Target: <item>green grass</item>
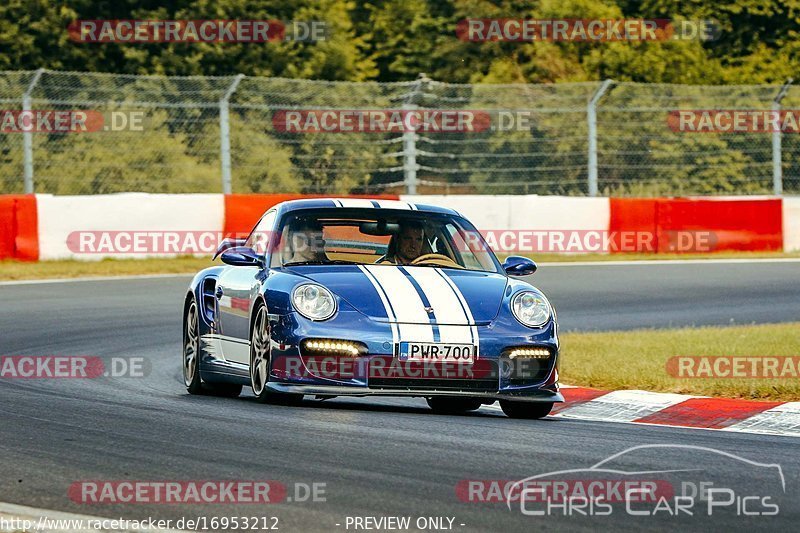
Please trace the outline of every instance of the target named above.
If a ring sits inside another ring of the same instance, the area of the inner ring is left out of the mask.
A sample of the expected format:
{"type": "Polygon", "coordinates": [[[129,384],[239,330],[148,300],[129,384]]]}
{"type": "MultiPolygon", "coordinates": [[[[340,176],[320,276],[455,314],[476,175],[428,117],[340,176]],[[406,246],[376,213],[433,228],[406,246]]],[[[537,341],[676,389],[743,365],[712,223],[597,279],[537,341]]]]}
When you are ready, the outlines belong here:
{"type": "Polygon", "coordinates": [[[148,259],[109,259],[97,261],[83,261],[67,260],[32,262],[8,261],[0,261],[0,280],[15,280],[61,278],[73,278],[93,276],[112,276],[181,273],[189,274],[213,264],[210,257],[199,258],[191,257],[178,257],[180,258],[148,259]]]}
{"type": "Polygon", "coordinates": [[[631,389],[734,398],[789,401],[800,401],[800,378],[766,379],[722,378],[673,378],[666,370],[667,359],[677,356],[800,356],[800,322],[785,324],[691,328],[664,330],[639,330],[626,332],[566,333],[562,335],[562,357],[560,365],[560,380],[566,384],[613,390],[631,389]]]}
{"type": "MultiPolygon", "coordinates": [[[[135,275],[177,273],[193,273],[212,264],[210,257],[179,257],[175,258],[143,259],[107,259],[99,261],[87,261],[65,260],[34,262],[25,262],[9,260],[0,261],[0,280],[14,280],[60,278],[70,278],[94,276],[135,275]]],[[[558,262],[634,260],[639,261],[658,260],[704,259],[765,258],[800,258],[800,252],[786,253],[772,252],[726,252],[711,254],[532,254],[527,255],[539,263],[558,262]]],[[[501,261],[507,256],[500,255],[501,261]]]]}

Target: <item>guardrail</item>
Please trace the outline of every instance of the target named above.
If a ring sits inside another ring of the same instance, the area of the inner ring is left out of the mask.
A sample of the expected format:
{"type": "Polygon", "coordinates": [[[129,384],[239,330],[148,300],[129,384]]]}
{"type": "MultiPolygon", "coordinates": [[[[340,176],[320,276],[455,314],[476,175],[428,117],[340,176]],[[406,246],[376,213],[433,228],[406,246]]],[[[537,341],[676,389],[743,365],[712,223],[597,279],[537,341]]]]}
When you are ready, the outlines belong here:
{"type": "MultiPolygon", "coordinates": [[[[427,196],[385,195],[381,199],[394,199],[421,204],[443,205],[454,209],[470,219],[499,253],[526,253],[559,252],[570,253],[603,252],[681,253],[691,252],[800,250],[800,197],[721,197],[624,199],[553,196],[479,196],[471,195],[427,196]]],[[[199,236],[209,240],[204,247],[213,249],[220,238],[227,234],[247,234],[261,215],[274,204],[304,195],[255,195],[122,193],[109,195],[65,196],[43,195],[0,195],[0,259],[26,260],[123,258],[177,255],[160,248],[138,252],[130,244],[137,238],[163,240],[165,236],[193,244],[182,253],[196,253],[199,236]],[[82,252],[79,243],[82,235],[95,240],[90,253],[82,252]],[[122,234],[127,245],[124,251],[115,248],[111,240],[122,234]],[[109,242],[97,247],[98,238],[106,238],[109,242]]]]}

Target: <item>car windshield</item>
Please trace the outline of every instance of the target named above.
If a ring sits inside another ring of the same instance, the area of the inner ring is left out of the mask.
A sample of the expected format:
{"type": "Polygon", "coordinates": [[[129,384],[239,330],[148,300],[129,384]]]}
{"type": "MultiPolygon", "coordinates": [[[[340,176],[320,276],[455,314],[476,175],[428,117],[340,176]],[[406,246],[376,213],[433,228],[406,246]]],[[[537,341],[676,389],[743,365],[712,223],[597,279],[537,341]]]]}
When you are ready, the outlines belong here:
{"type": "Polygon", "coordinates": [[[428,266],[494,272],[501,272],[499,262],[476,229],[463,218],[450,215],[415,211],[406,213],[391,212],[374,209],[341,209],[304,211],[289,214],[284,217],[274,239],[270,267],[330,264],[360,264],[428,266]]]}

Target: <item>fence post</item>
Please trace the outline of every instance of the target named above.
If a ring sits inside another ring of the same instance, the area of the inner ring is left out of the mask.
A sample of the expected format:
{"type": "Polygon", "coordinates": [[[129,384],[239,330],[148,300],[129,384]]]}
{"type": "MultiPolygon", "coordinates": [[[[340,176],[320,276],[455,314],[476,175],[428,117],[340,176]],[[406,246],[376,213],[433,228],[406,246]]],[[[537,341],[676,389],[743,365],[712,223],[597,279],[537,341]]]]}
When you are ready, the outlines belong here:
{"type": "MultiPolygon", "coordinates": [[[[416,133],[412,131],[404,131],[403,136],[403,159],[404,181],[406,190],[406,194],[413,195],[417,195],[417,185],[418,181],[417,176],[416,149],[416,133]]],[[[404,105],[402,109],[414,109],[409,105],[404,105]]]]}
{"type": "MultiPolygon", "coordinates": [[[[405,129],[402,137],[403,147],[403,160],[404,182],[407,195],[416,195],[418,182],[417,174],[418,166],[416,160],[417,151],[416,148],[417,135],[415,131],[406,131],[405,129]]],[[[421,84],[429,80],[424,73],[420,73],[411,91],[406,98],[406,100],[402,107],[404,111],[413,110],[419,108],[415,101],[421,92],[421,84]]]]}
{"type": "MultiPolygon", "coordinates": [[[[34,194],[34,185],[33,152],[32,133],[26,130],[23,134],[23,159],[24,181],[24,193],[29,194],[34,194]]],[[[22,106],[24,114],[32,112],[31,97],[32,93],[35,87],[45,70],[46,69],[40,68],[35,73],[23,95],[22,106]]]]}
{"type": "Polygon", "coordinates": [[[220,112],[220,150],[221,166],[222,188],[224,194],[231,194],[232,190],[231,169],[230,138],[229,100],[236,90],[244,75],[239,73],[235,78],[230,86],[219,102],[220,112]]]}
{"type": "MultiPolygon", "coordinates": [[[[782,175],[782,149],[781,145],[782,135],[780,128],[776,128],[772,133],[772,153],[773,175],[773,194],[778,195],[782,195],[783,190],[782,175]]],[[[773,100],[772,105],[772,112],[779,117],[779,113],[781,108],[781,102],[788,91],[789,87],[794,80],[790,77],[779,91],[773,100]]]]}
{"type": "Polygon", "coordinates": [[[607,91],[610,86],[614,81],[610,79],[606,79],[597,90],[592,97],[587,106],[588,140],[588,192],[589,196],[593,197],[597,196],[598,192],[597,127],[596,107],[599,100],[607,91]]]}

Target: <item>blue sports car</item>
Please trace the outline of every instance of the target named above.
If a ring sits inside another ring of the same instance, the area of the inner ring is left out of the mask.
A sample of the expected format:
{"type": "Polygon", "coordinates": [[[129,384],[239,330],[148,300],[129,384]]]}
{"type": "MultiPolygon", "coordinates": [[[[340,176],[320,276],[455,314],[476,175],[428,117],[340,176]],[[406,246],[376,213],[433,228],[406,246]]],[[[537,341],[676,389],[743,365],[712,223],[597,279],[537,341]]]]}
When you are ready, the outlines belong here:
{"type": "Polygon", "coordinates": [[[502,410],[511,418],[541,418],[550,412],[554,403],[564,401],[559,391],[557,364],[559,349],[556,312],[543,293],[520,278],[534,273],[537,265],[527,258],[511,256],[501,265],[478,231],[458,213],[446,208],[388,200],[346,198],[297,200],[281,203],[264,214],[247,239],[225,239],[216,252],[224,264],[199,271],[189,286],[183,309],[183,377],[189,393],[237,396],[247,384],[260,402],[298,403],[306,394],[317,397],[393,395],[424,398],[435,412],[454,414],[467,412],[499,400],[502,410]]]}

